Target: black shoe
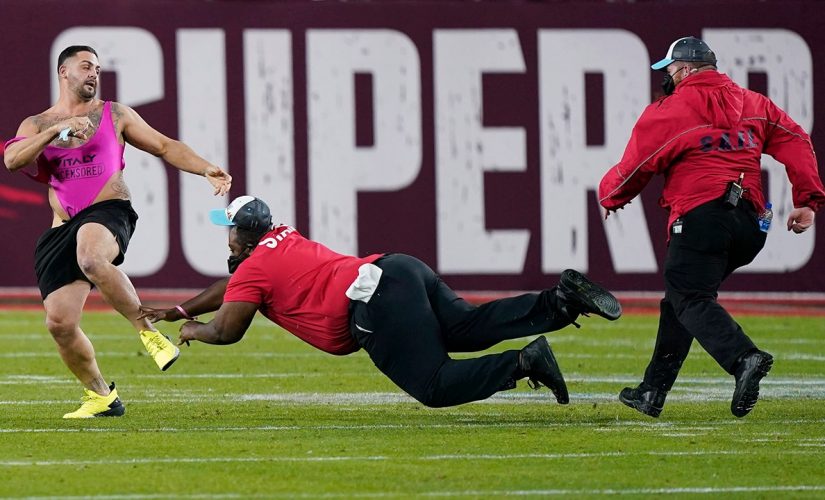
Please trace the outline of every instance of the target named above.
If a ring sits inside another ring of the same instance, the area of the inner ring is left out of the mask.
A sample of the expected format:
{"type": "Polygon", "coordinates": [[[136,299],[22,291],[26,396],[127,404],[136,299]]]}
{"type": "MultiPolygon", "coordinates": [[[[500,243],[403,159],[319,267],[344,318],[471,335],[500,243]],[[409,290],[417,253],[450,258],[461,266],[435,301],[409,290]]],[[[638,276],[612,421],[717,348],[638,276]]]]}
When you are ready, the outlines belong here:
{"type": "Polygon", "coordinates": [[[748,414],[753,408],[758,400],[759,392],[759,383],[762,378],[766,376],[771,369],[773,362],[773,357],[768,353],[763,351],[755,350],[742,356],[737,366],[735,375],[736,381],[736,385],[731,404],[731,411],[734,416],[741,418],[748,414]]]}
{"type": "Polygon", "coordinates": [[[626,387],[619,393],[619,400],[626,405],[637,410],[642,413],[655,418],[659,416],[662,410],[667,395],[667,391],[660,390],[643,383],[635,388],[626,387]]]}
{"type": "Polygon", "coordinates": [[[592,282],[584,275],[574,270],[569,269],[562,272],[556,292],[561,301],[563,312],[574,321],[578,314],[586,315],[593,313],[612,321],[618,319],[622,313],[621,305],[612,294],[600,286],[592,282]]]}
{"type": "Polygon", "coordinates": [[[543,384],[551,390],[559,404],[569,404],[569,395],[565,381],[552,351],[545,337],[541,336],[520,350],[518,365],[521,372],[528,377],[532,388],[537,389],[543,384]]]}

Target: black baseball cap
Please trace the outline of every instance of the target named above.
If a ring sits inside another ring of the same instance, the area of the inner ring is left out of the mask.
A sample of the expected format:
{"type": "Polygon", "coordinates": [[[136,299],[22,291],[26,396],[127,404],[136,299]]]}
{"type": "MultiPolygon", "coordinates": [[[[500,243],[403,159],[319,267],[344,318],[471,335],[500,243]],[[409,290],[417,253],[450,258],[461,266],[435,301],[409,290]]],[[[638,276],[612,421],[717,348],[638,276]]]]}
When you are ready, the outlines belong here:
{"type": "Polygon", "coordinates": [[[213,224],[225,226],[236,226],[243,229],[255,231],[270,229],[272,219],[269,207],[261,200],[252,196],[245,195],[239,197],[234,200],[224,209],[214,209],[210,211],[210,219],[213,224]]]}
{"type": "Polygon", "coordinates": [[[698,38],[691,36],[678,39],[671,44],[665,57],[651,66],[652,70],[663,70],[669,65],[675,61],[698,62],[704,62],[712,65],[716,65],[717,60],[714,53],[705,42],[698,38]]]}

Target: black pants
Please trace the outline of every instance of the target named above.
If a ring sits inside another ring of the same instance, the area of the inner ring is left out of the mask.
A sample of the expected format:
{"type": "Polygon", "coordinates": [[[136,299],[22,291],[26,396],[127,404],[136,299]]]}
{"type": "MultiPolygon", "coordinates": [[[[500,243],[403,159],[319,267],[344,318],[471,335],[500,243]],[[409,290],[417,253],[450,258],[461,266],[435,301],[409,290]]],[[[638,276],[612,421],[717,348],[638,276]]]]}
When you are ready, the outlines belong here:
{"type": "Polygon", "coordinates": [[[682,217],[681,233],[672,231],[664,267],[665,297],[661,304],[661,314],[655,349],[644,379],[645,383],[666,391],[671,388],[695,338],[727,373],[734,373],[736,361],[743,354],[755,348],[754,344],[717,300],[717,292],[723,281],[736,269],[750,263],[764,246],[767,234],[759,230],[756,211],[749,202],[742,200],[737,208],[726,208],[718,199],[695,208],[682,217]]]}
{"type": "Polygon", "coordinates": [[[444,407],[484,399],[502,389],[511,387],[518,374],[518,350],[512,350],[470,359],[450,359],[448,352],[472,352],[484,350],[502,341],[560,329],[572,323],[558,308],[554,289],[490,302],[476,307],[459,298],[427,265],[415,258],[401,254],[392,254],[381,258],[374,263],[384,271],[377,288],[369,303],[352,300],[350,328],[359,345],[365,349],[378,369],[409,394],[423,404],[433,407],[444,407]]]}
{"type": "Polygon", "coordinates": [[[112,263],[119,266],[123,261],[130,240],[135,230],[138,217],[129,201],[117,199],[98,202],[82,210],[69,220],[60,225],[49,229],[41,235],[36,245],[35,254],[35,270],[43,301],[52,292],[77,280],[83,280],[91,283],[77,264],[77,234],[82,225],[89,223],[98,223],[109,229],[116,238],[119,248],[119,253],[112,263]]]}

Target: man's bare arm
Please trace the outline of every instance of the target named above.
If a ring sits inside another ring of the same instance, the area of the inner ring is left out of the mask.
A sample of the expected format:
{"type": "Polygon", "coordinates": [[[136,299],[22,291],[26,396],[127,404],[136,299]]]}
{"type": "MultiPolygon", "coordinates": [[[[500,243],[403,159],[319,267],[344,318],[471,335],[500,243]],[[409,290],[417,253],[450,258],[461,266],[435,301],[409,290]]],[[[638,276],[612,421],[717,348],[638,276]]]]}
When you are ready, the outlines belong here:
{"type": "MultiPolygon", "coordinates": [[[[194,297],[180,304],[180,308],[188,314],[190,319],[201,314],[216,311],[221,307],[229,278],[229,276],[214,283],[202,292],[194,297]]],[[[182,311],[175,307],[163,309],[152,308],[144,306],[140,306],[141,314],[138,319],[147,319],[153,323],[160,321],[177,321],[185,318],[182,311]]]]}
{"type": "Polygon", "coordinates": [[[18,129],[16,136],[25,138],[8,146],[3,153],[4,162],[8,170],[13,172],[21,169],[34,162],[38,155],[42,153],[46,146],[56,138],[62,130],[69,129],[69,135],[83,140],[87,139],[86,132],[92,126],[88,117],[73,117],[53,124],[41,130],[37,123],[37,117],[32,116],[24,120],[18,129]]]}
{"type": "Polygon", "coordinates": [[[247,302],[225,302],[220,308],[213,319],[208,324],[196,321],[188,321],[182,325],[180,332],[179,345],[194,340],[210,344],[224,345],[234,343],[240,340],[247,330],[258,308],[258,304],[247,302]]]}
{"type": "Polygon", "coordinates": [[[113,112],[117,114],[117,119],[126,142],[137,148],[164,159],[168,163],[182,171],[204,176],[214,187],[216,195],[225,195],[231,187],[231,176],[220,168],[212,164],[195,153],[190,147],[183,143],[165,136],[153,128],[132,108],[116,102],[113,106],[113,112]]]}

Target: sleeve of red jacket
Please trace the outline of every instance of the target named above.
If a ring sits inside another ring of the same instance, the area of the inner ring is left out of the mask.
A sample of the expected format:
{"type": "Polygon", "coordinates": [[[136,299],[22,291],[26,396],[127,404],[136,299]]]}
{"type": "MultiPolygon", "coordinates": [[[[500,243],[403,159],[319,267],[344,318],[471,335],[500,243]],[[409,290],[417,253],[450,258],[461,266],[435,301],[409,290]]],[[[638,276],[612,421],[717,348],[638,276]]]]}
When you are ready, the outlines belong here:
{"type": "Polygon", "coordinates": [[[634,127],[621,161],[610,169],[603,177],[600,183],[598,192],[600,205],[609,210],[620,209],[638,195],[654,175],[664,170],[668,165],[671,152],[668,148],[669,142],[670,125],[658,103],[654,103],[645,110],[634,127]]]}
{"type": "Polygon", "coordinates": [[[788,177],[792,185],[792,195],[794,207],[809,207],[816,211],[825,205],[825,190],[818,171],[818,167],[814,150],[809,135],[782,110],[768,100],[768,117],[766,141],[762,152],[770,155],[785,166],[788,177]]]}

